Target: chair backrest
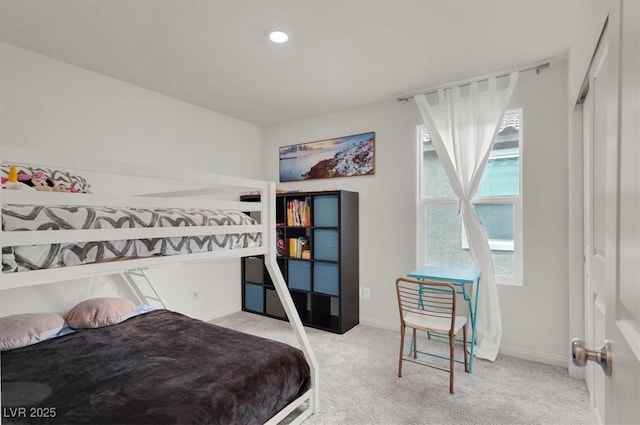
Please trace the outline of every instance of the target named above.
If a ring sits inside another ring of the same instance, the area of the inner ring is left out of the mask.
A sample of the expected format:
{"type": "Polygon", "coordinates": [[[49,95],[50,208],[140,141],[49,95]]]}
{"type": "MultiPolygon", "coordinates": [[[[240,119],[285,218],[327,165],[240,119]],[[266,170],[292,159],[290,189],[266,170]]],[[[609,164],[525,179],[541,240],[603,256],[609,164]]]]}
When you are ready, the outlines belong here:
{"type": "Polygon", "coordinates": [[[406,313],[412,313],[433,318],[446,319],[450,319],[451,323],[450,329],[454,328],[456,312],[456,292],[454,286],[445,282],[422,280],[418,280],[403,278],[397,278],[396,283],[397,297],[401,322],[404,323],[406,313]]]}

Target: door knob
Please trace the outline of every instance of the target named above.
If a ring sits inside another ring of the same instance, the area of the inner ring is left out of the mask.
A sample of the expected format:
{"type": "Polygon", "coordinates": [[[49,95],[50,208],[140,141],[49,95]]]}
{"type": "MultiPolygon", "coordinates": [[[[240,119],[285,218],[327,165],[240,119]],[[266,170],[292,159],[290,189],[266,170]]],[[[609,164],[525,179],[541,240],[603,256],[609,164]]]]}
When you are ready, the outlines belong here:
{"type": "Polygon", "coordinates": [[[601,366],[606,376],[611,376],[612,370],[612,358],[611,343],[605,340],[604,345],[595,350],[587,349],[584,340],[578,338],[572,339],[572,358],[573,364],[579,367],[584,367],[589,360],[593,361],[601,366]]]}

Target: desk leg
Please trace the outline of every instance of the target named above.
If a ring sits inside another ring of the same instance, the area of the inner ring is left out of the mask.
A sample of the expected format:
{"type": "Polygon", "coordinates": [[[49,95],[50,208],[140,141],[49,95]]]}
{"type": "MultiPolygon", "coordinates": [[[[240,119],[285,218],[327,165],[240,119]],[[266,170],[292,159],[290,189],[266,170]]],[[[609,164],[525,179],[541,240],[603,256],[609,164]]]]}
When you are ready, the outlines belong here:
{"type": "Polygon", "coordinates": [[[466,284],[461,283],[461,292],[457,292],[462,295],[468,306],[468,312],[471,324],[471,340],[467,342],[470,345],[467,351],[468,351],[470,355],[469,364],[469,373],[472,372],[474,357],[475,346],[476,330],[476,319],[477,297],[477,289],[474,295],[473,305],[472,303],[472,299],[467,291],[466,284]]]}
{"type": "Polygon", "coordinates": [[[473,301],[468,295],[463,285],[464,297],[468,304],[469,313],[471,324],[471,338],[469,352],[470,356],[469,365],[469,373],[471,373],[473,368],[473,364],[475,356],[476,334],[477,308],[478,300],[479,282],[476,282],[475,289],[473,296],[473,301]]]}
{"type": "Polygon", "coordinates": [[[475,347],[476,341],[476,317],[475,310],[472,310],[471,300],[469,300],[468,303],[470,309],[469,311],[471,323],[471,337],[469,353],[470,354],[469,365],[469,373],[472,373],[473,368],[474,356],[475,347]]]}

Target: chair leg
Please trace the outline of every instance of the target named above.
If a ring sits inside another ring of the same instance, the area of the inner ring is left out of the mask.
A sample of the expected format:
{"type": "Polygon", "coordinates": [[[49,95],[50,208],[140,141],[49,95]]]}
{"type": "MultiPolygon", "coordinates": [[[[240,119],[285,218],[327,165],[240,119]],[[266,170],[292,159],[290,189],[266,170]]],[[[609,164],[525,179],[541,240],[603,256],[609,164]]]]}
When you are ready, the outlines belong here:
{"type": "Polygon", "coordinates": [[[450,355],[450,393],[453,394],[454,392],[454,350],[455,336],[454,334],[453,336],[451,331],[449,335],[450,355]]]}
{"type": "Polygon", "coordinates": [[[416,330],[417,329],[413,328],[413,356],[415,360],[417,357],[417,339],[416,330]]]}
{"type": "Polygon", "coordinates": [[[398,377],[401,377],[402,371],[402,363],[404,346],[405,332],[406,328],[404,324],[401,324],[401,336],[400,345],[399,356],[398,373],[398,377]]]}
{"type": "Polygon", "coordinates": [[[465,372],[469,373],[469,360],[468,358],[469,356],[467,348],[467,325],[466,323],[463,327],[463,336],[464,352],[464,356],[465,372]]]}

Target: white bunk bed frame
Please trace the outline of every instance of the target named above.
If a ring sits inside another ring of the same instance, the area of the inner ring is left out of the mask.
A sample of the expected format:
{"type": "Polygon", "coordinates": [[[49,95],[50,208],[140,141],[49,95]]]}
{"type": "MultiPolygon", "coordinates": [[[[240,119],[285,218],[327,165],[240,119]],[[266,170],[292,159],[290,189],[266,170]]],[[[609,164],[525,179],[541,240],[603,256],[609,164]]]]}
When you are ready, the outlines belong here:
{"type": "Polygon", "coordinates": [[[164,305],[144,270],[166,266],[258,255],[264,255],[264,261],[293,330],[310,368],[311,378],[310,389],[271,418],[266,425],[277,424],[297,409],[307,405],[289,424],[300,424],[312,414],[317,413],[319,405],[319,373],[317,361],[282,274],[276,262],[276,232],[275,183],[266,181],[179,170],[136,166],[134,172],[127,164],[82,161],[78,162],[66,157],[6,146],[1,148],[1,162],[68,170],[151,178],[197,184],[205,188],[147,194],[132,196],[113,196],[98,194],[76,194],[29,191],[0,190],[1,204],[66,205],[125,207],[207,208],[228,209],[260,213],[260,225],[241,225],[137,228],[7,232],[0,230],[0,247],[96,241],[257,232],[262,233],[262,246],[256,247],[123,260],[58,268],[1,274],[0,290],[12,289],[104,275],[122,274],[139,298],[152,299],[164,305]],[[259,191],[261,202],[248,202],[214,199],[216,195],[259,191]],[[149,295],[139,289],[135,276],[145,278],[153,293],[149,295]]]}

